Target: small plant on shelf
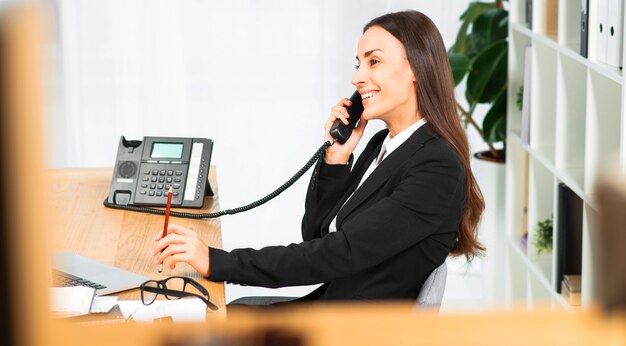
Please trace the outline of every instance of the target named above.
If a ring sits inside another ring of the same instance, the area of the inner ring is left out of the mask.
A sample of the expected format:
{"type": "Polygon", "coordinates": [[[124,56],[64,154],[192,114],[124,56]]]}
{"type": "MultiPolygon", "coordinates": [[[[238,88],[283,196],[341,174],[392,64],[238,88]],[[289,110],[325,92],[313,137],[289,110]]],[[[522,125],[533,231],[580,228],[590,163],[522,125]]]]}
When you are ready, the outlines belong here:
{"type": "Polygon", "coordinates": [[[551,253],[552,249],[553,239],[553,223],[552,216],[551,216],[543,221],[539,221],[535,227],[535,234],[533,244],[537,251],[537,255],[541,255],[542,252],[551,253]]]}

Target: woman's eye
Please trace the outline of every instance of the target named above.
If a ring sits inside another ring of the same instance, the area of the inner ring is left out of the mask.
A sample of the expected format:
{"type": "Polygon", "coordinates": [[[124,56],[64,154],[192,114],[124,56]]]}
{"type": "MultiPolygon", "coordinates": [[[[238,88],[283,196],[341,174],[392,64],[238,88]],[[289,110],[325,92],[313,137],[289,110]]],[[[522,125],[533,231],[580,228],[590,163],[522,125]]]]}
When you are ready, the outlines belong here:
{"type": "Polygon", "coordinates": [[[355,70],[358,70],[360,66],[361,65],[355,64],[354,68],[355,66],[355,70]]]}
{"type": "Polygon", "coordinates": [[[376,59],[371,59],[370,61],[370,65],[375,65],[379,63],[380,63],[380,61],[376,59]]]}

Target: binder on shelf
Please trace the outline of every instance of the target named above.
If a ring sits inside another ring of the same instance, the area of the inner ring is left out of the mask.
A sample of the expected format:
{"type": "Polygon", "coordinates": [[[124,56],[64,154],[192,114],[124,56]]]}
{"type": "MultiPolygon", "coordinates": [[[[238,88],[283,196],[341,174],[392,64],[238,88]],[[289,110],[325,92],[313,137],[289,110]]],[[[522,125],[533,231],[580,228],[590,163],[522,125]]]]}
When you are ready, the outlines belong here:
{"type": "Polygon", "coordinates": [[[544,27],[544,31],[546,35],[551,36],[557,36],[558,32],[558,0],[545,0],[545,5],[544,12],[545,10],[544,27]]]}
{"type": "Polygon", "coordinates": [[[594,49],[593,54],[589,54],[591,58],[599,62],[606,63],[608,59],[606,58],[608,41],[607,33],[608,15],[608,0],[592,0],[593,6],[591,6],[590,11],[595,11],[595,14],[591,14],[596,18],[596,23],[589,23],[593,25],[589,32],[594,44],[590,46],[594,49]]]}
{"type": "Polygon", "coordinates": [[[533,5],[533,0],[527,0],[526,5],[526,18],[528,25],[528,27],[531,31],[532,29],[532,21],[533,15],[532,17],[533,5]]]}
{"type": "Polygon", "coordinates": [[[522,104],[521,127],[521,143],[526,146],[530,145],[530,138],[531,96],[532,80],[531,82],[532,70],[532,45],[528,44],[525,48],[524,57],[524,68],[523,89],[522,104]]]}
{"type": "Polygon", "coordinates": [[[622,51],[623,11],[624,0],[608,0],[607,23],[607,44],[606,63],[612,66],[622,68],[622,51]]]}
{"type": "Polygon", "coordinates": [[[582,0],[581,9],[581,21],[580,52],[581,56],[588,58],[588,40],[589,8],[589,0],[582,0]]]}
{"type": "Polygon", "coordinates": [[[573,192],[567,185],[560,183],[558,186],[558,207],[557,212],[558,222],[556,235],[557,239],[556,269],[557,271],[555,287],[558,293],[562,293],[562,281],[565,277],[573,275],[580,275],[582,271],[582,234],[583,212],[583,200],[573,192]]]}

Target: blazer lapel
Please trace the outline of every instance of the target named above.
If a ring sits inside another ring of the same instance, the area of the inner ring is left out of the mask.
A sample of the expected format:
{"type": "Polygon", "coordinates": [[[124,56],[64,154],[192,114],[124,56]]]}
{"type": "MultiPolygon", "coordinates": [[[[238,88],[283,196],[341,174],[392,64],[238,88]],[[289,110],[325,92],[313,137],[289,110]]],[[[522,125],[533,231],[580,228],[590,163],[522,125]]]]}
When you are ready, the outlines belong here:
{"type": "Polygon", "coordinates": [[[332,221],[344,205],[346,201],[354,192],[363,176],[371,164],[378,155],[382,146],[382,140],[375,148],[368,153],[364,152],[362,155],[368,156],[361,166],[354,173],[355,175],[353,179],[350,187],[331,211],[326,217],[322,225],[321,233],[324,235],[328,233],[328,228],[332,221]]]}
{"type": "MultiPolygon", "coordinates": [[[[381,163],[354,193],[352,196],[338,212],[338,214],[332,213],[333,215],[337,215],[337,223],[339,228],[343,220],[357,207],[361,204],[384,183],[403,165],[408,161],[406,160],[422,147],[426,142],[435,136],[428,124],[425,124],[417,130],[401,145],[388,156],[381,163]]],[[[376,152],[380,152],[380,145],[376,152]]],[[[356,183],[361,180],[362,174],[356,183]]]]}

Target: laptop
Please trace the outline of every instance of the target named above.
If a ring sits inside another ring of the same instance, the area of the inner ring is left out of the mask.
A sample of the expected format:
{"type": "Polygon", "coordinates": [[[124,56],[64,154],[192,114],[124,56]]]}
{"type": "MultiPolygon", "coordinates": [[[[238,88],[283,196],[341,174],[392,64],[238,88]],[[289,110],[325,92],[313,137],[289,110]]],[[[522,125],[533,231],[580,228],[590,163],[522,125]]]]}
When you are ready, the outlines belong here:
{"type": "Polygon", "coordinates": [[[86,286],[96,288],[96,295],[105,295],[126,290],[137,288],[144,282],[151,279],[113,266],[107,265],[85,257],[69,252],[58,252],[53,255],[52,263],[53,273],[53,286],[86,286]]]}

